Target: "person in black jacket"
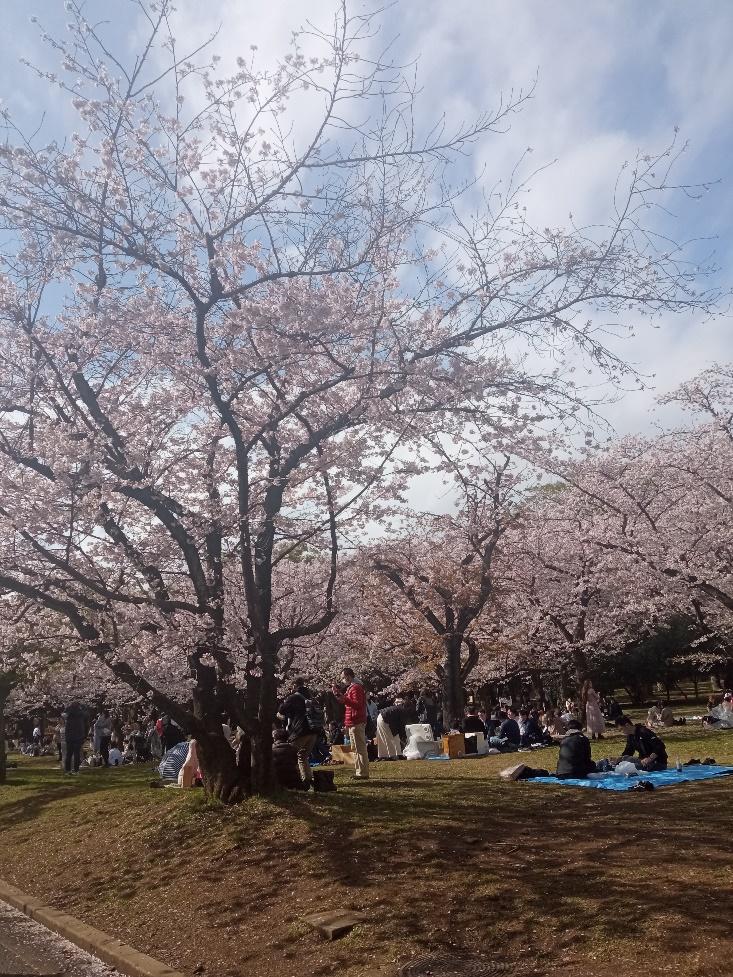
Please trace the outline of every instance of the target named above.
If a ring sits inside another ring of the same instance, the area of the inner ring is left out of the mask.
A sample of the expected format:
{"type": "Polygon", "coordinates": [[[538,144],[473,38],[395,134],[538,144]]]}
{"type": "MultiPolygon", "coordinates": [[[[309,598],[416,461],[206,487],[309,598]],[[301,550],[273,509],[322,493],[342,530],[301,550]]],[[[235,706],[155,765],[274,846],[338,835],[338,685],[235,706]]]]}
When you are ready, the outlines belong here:
{"type": "Polygon", "coordinates": [[[402,697],[402,708],[405,718],[405,724],[407,725],[420,723],[419,718],[417,700],[415,693],[411,691],[406,691],[402,697]]]}
{"type": "Polygon", "coordinates": [[[467,709],[467,713],[463,723],[463,733],[481,733],[486,734],[486,729],[485,725],[479,717],[475,707],[471,707],[467,709]]]}
{"type": "Polygon", "coordinates": [[[507,712],[507,717],[501,724],[496,735],[490,738],[490,745],[504,751],[510,751],[515,750],[519,747],[521,739],[521,734],[518,722],[518,711],[512,707],[508,707],[507,712]]]}
{"type": "Polygon", "coordinates": [[[580,722],[576,720],[569,720],[568,725],[568,731],[561,741],[560,750],[556,772],[557,778],[586,778],[588,774],[597,771],[596,765],[591,756],[591,744],[587,737],[583,734],[580,722]]]}
{"type": "Polygon", "coordinates": [[[527,710],[521,710],[519,723],[521,736],[521,747],[527,748],[535,744],[551,745],[552,741],[544,735],[536,714],[527,710]]]}
{"type": "Polygon", "coordinates": [[[287,721],[287,732],[289,741],[297,752],[299,772],[304,783],[308,788],[313,780],[313,775],[310,767],[309,758],[317,742],[319,729],[310,721],[313,715],[312,706],[309,714],[309,706],[313,701],[314,697],[312,692],[305,686],[305,681],[301,676],[295,679],[294,692],[281,703],[277,715],[287,721]]]}
{"type": "Polygon", "coordinates": [[[66,709],[65,736],[66,745],[65,774],[77,774],[81,764],[82,748],[87,732],[87,718],[83,709],[77,701],[73,701],[66,709]]]}
{"type": "Polygon", "coordinates": [[[632,757],[638,752],[642,768],[648,771],[663,770],[667,768],[668,758],[664,742],[647,726],[640,724],[634,724],[630,718],[624,716],[618,720],[617,724],[627,737],[627,742],[621,757],[632,757]]]}

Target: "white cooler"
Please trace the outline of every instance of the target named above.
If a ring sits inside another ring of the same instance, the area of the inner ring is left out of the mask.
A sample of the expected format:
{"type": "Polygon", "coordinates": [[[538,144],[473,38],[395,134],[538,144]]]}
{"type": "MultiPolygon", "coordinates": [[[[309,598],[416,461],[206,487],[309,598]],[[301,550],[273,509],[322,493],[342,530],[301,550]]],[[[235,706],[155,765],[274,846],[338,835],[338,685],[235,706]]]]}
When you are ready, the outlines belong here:
{"type": "Polygon", "coordinates": [[[408,759],[423,759],[429,755],[438,755],[443,751],[440,743],[433,740],[432,727],[428,724],[411,724],[406,726],[407,741],[402,754],[408,759]]]}

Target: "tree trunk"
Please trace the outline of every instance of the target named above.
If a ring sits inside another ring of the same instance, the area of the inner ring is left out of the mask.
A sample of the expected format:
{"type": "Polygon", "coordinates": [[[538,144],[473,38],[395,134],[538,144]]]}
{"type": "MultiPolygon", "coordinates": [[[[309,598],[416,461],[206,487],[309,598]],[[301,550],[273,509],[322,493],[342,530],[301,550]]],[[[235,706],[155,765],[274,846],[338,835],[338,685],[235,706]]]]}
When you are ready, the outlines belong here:
{"type": "Polygon", "coordinates": [[[588,677],[588,664],[587,657],[583,651],[577,647],[572,649],[573,662],[575,670],[575,677],[578,690],[579,714],[579,719],[583,729],[586,725],[587,703],[585,696],[582,693],[583,685],[588,677]]]}
{"type": "Polygon", "coordinates": [[[251,736],[251,765],[252,787],[253,792],[259,794],[270,794],[276,787],[272,762],[272,731],[276,713],[276,700],[274,678],[271,684],[263,680],[260,704],[259,721],[251,736]],[[268,690],[267,685],[272,685],[268,690]]]}
{"type": "Polygon", "coordinates": [[[238,757],[223,733],[219,735],[204,733],[196,736],[197,749],[204,781],[204,788],[207,795],[226,804],[235,804],[240,802],[251,793],[251,781],[247,762],[243,764],[241,758],[246,752],[244,743],[238,757]]]}
{"type": "Polygon", "coordinates": [[[4,709],[5,705],[4,698],[0,697],[0,784],[5,784],[7,773],[6,762],[6,738],[5,715],[4,709]]]}
{"type": "Polygon", "coordinates": [[[544,708],[545,704],[545,689],[541,673],[537,671],[530,672],[533,694],[537,701],[540,708],[544,708]]]}
{"type": "Polygon", "coordinates": [[[567,668],[565,665],[561,665],[559,671],[559,684],[560,688],[561,704],[564,705],[565,700],[570,697],[570,685],[567,668]]]}
{"type": "Polygon", "coordinates": [[[461,677],[461,649],[462,641],[461,637],[454,634],[449,634],[444,637],[445,656],[443,670],[443,721],[445,729],[451,729],[458,723],[462,722],[464,713],[464,695],[461,677]]]}

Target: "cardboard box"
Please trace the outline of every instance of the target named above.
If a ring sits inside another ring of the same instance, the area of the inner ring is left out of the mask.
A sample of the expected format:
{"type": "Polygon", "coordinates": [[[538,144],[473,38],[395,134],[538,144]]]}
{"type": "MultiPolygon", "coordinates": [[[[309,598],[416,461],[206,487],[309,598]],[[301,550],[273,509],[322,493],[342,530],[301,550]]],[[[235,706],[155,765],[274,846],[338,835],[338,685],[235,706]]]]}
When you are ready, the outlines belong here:
{"type": "Polygon", "coordinates": [[[463,733],[456,733],[443,736],[442,742],[443,746],[443,753],[452,759],[457,758],[463,758],[465,755],[465,742],[463,733]]]}
{"type": "Polygon", "coordinates": [[[351,750],[350,745],[346,744],[333,744],[331,747],[331,758],[335,761],[340,761],[346,764],[355,765],[356,756],[351,750]]]}

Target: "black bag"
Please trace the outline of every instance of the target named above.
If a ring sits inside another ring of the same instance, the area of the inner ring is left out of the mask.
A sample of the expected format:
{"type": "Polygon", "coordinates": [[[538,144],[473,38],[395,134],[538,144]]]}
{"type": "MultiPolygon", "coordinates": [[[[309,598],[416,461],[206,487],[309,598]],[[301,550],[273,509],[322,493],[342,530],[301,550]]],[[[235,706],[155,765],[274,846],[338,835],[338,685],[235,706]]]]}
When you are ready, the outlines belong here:
{"type": "Polygon", "coordinates": [[[318,732],[324,729],[324,713],[322,708],[316,699],[306,699],[305,703],[306,717],[310,732],[318,732]]]}
{"type": "Polygon", "coordinates": [[[332,792],[337,790],[334,780],[334,772],[329,770],[324,770],[318,769],[313,771],[314,792],[332,792]]]}

